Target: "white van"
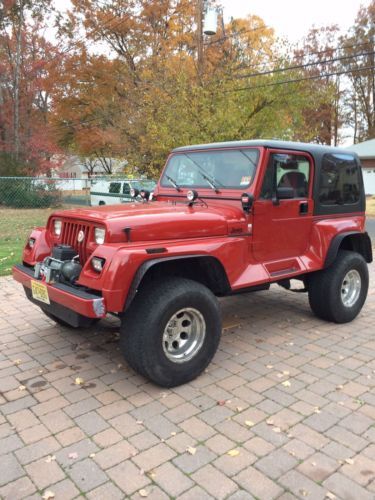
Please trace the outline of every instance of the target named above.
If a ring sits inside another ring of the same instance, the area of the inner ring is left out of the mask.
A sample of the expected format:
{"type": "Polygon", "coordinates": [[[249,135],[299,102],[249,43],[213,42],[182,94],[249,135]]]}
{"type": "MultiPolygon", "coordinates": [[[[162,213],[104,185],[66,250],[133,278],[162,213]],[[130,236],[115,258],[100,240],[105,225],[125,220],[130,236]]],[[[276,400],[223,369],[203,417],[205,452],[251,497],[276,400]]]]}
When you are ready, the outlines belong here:
{"type": "Polygon", "coordinates": [[[146,190],[151,193],[155,188],[156,182],[152,180],[142,179],[115,179],[111,180],[92,180],[90,194],[91,206],[104,205],[109,205],[133,202],[135,200],[131,196],[130,192],[131,188],[139,190],[146,190]]]}

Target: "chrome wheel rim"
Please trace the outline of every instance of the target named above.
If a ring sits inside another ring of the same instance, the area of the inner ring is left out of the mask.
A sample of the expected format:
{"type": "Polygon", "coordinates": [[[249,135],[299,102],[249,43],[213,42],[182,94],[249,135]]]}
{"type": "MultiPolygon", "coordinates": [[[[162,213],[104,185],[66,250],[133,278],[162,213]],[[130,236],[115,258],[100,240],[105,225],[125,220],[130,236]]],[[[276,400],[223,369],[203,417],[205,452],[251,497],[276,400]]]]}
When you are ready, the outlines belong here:
{"type": "Polygon", "coordinates": [[[361,276],[357,270],[352,269],[346,274],[342,282],[341,289],[341,298],[342,302],[345,307],[352,307],[357,301],[360,295],[361,289],[361,276]]]}
{"type": "Polygon", "coordinates": [[[162,341],[163,349],[166,356],[169,360],[175,363],[183,363],[192,359],[202,347],[206,333],[206,324],[202,314],[197,310],[193,308],[183,308],[175,313],[168,321],[163,334],[162,341]]]}

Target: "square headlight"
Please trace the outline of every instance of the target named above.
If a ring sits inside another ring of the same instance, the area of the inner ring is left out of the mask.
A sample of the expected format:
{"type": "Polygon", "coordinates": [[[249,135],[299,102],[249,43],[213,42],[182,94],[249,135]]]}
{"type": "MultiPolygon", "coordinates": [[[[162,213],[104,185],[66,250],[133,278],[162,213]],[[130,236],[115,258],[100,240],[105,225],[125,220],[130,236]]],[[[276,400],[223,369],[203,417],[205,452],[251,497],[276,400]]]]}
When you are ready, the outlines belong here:
{"type": "Polygon", "coordinates": [[[53,227],[54,233],[56,236],[60,236],[61,235],[62,225],[62,221],[60,220],[55,219],[53,223],[53,227]]]}
{"type": "Polygon", "coordinates": [[[95,228],[94,233],[94,238],[96,243],[99,244],[103,244],[105,239],[105,235],[106,233],[105,229],[101,228],[95,228]]]}

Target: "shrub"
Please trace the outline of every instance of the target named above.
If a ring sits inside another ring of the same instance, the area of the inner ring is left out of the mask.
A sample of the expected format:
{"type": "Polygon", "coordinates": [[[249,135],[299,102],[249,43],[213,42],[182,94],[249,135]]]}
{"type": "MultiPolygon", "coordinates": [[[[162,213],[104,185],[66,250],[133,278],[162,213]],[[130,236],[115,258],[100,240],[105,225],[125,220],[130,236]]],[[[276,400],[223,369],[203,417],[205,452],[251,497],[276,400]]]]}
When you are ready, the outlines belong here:
{"type": "Polygon", "coordinates": [[[61,201],[61,194],[56,188],[54,182],[43,183],[39,180],[28,178],[0,178],[0,205],[16,208],[45,208],[59,205],[61,201]]]}

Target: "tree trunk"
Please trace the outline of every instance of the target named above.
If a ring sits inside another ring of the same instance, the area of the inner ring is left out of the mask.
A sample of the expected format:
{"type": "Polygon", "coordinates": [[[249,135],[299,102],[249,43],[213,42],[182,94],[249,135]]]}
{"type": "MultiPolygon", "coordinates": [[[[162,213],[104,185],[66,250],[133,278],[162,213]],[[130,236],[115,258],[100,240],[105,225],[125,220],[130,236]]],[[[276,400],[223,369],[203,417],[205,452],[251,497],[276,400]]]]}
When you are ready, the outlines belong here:
{"type": "Polygon", "coordinates": [[[19,7],[19,16],[17,29],[16,34],[16,55],[14,71],[14,156],[17,161],[19,159],[20,151],[20,80],[21,64],[22,42],[23,14],[23,0],[20,0],[19,7]]]}

